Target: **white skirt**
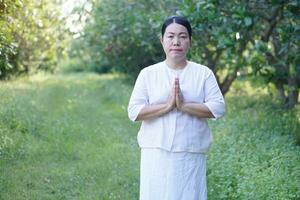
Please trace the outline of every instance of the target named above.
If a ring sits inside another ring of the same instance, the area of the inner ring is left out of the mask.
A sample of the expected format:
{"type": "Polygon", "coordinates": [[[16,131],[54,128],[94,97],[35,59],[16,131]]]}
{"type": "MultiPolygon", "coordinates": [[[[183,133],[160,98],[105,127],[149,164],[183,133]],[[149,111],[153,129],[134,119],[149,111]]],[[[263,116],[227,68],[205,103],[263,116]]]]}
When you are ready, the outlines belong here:
{"type": "Polygon", "coordinates": [[[206,172],[206,155],[201,153],[179,152],[170,152],[156,148],[142,148],[141,151],[140,186],[140,200],[207,200],[206,172]]]}

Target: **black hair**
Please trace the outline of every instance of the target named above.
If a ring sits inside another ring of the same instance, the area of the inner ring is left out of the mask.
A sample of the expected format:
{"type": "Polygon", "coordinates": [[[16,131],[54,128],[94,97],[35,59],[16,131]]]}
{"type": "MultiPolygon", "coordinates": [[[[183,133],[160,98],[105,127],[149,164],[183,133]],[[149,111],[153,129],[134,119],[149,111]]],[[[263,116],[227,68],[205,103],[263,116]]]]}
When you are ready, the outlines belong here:
{"type": "Polygon", "coordinates": [[[171,16],[167,18],[164,22],[162,26],[161,33],[163,38],[166,29],[170,24],[175,23],[179,24],[185,27],[186,27],[187,30],[189,35],[189,39],[191,39],[192,34],[192,30],[191,26],[189,22],[185,17],[181,16],[171,16]]]}

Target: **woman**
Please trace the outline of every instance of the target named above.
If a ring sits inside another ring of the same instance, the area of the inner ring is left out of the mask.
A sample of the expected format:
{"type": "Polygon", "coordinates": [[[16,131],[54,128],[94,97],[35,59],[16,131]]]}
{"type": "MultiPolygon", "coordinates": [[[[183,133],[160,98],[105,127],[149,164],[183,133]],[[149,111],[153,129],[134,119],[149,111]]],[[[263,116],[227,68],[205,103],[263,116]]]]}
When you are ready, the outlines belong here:
{"type": "Polygon", "coordinates": [[[184,17],[178,16],[172,16],[165,21],[162,27],[162,34],[160,40],[166,56],[166,60],[142,69],[136,81],[129,103],[128,110],[128,117],[133,121],[142,121],[141,127],[138,134],[138,142],[141,149],[140,188],[140,200],[203,200],[207,198],[206,179],[206,154],[209,148],[212,138],[207,122],[207,118],[219,118],[224,114],[225,110],[224,100],[214,75],[210,69],[202,65],[187,60],[186,55],[191,46],[192,30],[190,24],[184,17]]]}

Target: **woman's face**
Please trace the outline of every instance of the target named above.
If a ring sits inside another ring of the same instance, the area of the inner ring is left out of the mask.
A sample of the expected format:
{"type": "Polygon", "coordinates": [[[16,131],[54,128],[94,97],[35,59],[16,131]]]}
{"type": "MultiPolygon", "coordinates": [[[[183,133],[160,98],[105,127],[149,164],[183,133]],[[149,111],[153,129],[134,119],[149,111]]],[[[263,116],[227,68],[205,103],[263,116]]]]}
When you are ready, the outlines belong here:
{"type": "Polygon", "coordinates": [[[161,39],[161,43],[165,52],[167,58],[176,61],[186,60],[186,55],[191,44],[191,41],[187,30],[186,27],[176,23],[171,23],[166,29],[164,35],[161,39]]]}

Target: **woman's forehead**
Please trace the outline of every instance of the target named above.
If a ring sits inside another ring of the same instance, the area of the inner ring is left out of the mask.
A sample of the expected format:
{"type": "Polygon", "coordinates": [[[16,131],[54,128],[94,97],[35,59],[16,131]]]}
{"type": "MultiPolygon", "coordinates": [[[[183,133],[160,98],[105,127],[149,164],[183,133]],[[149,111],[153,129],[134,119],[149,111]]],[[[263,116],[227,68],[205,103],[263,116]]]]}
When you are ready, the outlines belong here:
{"type": "Polygon", "coordinates": [[[187,28],[184,26],[180,24],[175,23],[171,23],[173,24],[168,25],[165,32],[167,33],[182,34],[184,34],[182,33],[188,34],[187,28]]]}

